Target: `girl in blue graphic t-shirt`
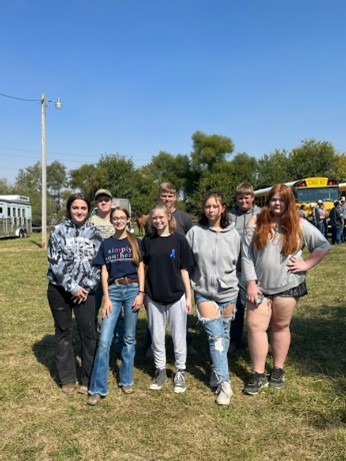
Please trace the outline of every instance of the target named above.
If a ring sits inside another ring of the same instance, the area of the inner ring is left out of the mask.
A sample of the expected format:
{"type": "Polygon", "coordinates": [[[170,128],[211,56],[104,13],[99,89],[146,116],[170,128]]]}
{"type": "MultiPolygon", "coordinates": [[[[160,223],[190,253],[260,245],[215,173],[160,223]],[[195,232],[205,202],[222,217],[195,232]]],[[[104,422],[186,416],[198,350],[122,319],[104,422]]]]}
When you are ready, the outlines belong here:
{"type": "Polygon", "coordinates": [[[124,343],[121,354],[122,361],[119,374],[119,385],[125,394],[131,394],[133,390],[133,369],[135,353],[137,316],[139,309],[143,306],[144,294],[144,267],[140,247],[140,241],[126,229],[130,219],[127,209],[117,206],[111,213],[110,220],[115,229],[115,234],[102,242],[99,252],[93,263],[101,266],[101,278],[104,300],[102,314],[101,330],[89,388],[88,404],[95,405],[108,394],[108,385],[107,381],[110,351],[115,325],[122,309],[124,316],[124,343]]]}

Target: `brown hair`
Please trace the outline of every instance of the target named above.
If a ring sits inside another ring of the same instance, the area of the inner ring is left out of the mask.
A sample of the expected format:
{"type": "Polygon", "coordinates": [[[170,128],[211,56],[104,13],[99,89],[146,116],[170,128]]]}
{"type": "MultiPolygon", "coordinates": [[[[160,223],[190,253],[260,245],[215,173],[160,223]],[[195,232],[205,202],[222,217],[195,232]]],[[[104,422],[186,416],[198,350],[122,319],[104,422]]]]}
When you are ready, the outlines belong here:
{"type": "Polygon", "coordinates": [[[204,208],[208,199],[213,198],[217,201],[220,202],[221,206],[224,206],[225,208],[221,215],[220,220],[220,226],[223,230],[224,229],[228,227],[230,223],[230,216],[228,212],[227,205],[223,196],[222,192],[218,191],[210,191],[204,196],[202,206],[202,210],[201,215],[199,220],[199,224],[204,225],[208,225],[209,221],[204,212],[204,208]]]}
{"type": "MultiPolygon", "coordinates": [[[[133,262],[137,267],[142,260],[142,257],[138,244],[137,240],[134,234],[126,230],[127,237],[132,251],[133,262]]],[[[126,208],[118,206],[111,210],[110,217],[111,220],[115,211],[122,211],[126,216],[129,220],[130,216],[129,212],[126,208]]]]}
{"type": "Polygon", "coordinates": [[[164,213],[167,215],[168,219],[168,227],[170,234],[173,234],[176,230],[176,222],[174,217],[165,203],[159,201],[154,204],[151,208],[150,213],[149,230],[152,235],[156,234],[156,229],[153,225],[152,220],[152,215],[155,210],[160,209],[164,210],[164,213]]]}
{"type": "Polygon", "coordinates": [[[257,224],[253,242],[256,249],[259,250],[263,249],[267,244],[269,239],[273,238],[272,219],[269,204],[275,194],[279,194],[285,206],[285,210],[280,219],[280,224],[283,232],[282,239],[282,247],[281,254],[286,256],[297,251],[302,241],[302,236],[300,228],[300,218],[296,210],[295,199],[291,188],[283,184],[276,184],[271,189],[261,213],[257,215],[257,224]]]}
{"type": "Polygon", "coordinates": [[[91,205],[91,203],[88,197],[84,194],[80,192],[79,193],[75,193],[69,196],[67,200],[66,207],[66,217],[70,219],[71,219],[71,207],[74,201],[76,200],[80,200],[84,201],[87,205],[88,209],[88,214],[89,216],[91,205]]]}

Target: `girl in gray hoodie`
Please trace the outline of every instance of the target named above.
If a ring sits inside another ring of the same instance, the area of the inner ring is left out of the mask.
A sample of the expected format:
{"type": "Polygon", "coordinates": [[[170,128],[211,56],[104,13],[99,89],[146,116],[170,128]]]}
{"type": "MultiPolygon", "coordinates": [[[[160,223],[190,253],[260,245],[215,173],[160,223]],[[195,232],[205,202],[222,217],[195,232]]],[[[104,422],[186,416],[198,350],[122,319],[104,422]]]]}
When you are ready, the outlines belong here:
{"type": "Polygon", "coordinates": [[[261,213],[251,218],[242,240],[242,278],[247,284],[247,314],[248,340],[253,370],[249,380],[244,388],[244,394],[253,395],[258,393],[262,387],[270,386],[276,388],[282,387],[284,380],[284,366],[290,344],[290,324],[298,298],[307,294],[305,281],[306,277],[306,271],[317,265],[327,253],[330,247],[328,242],[318,229],[304,219],[300,218],[296,209],[295,199],[291,188],[283,184],[276,184],[270,191],[265,205],[261,213]],[[267,331],[270,324],[271,344],[274,366],[268,381],[265,369],[265,364],[268,351],[268,340],[267,331]],[[302,251],[305,246],[311,254],[304,260],[302,251]]]}
{"type": "Polygon", "coordinates": [[[195,301],[197,308],[197,315],[208,335],[210,355],[212,362],[212,373],[210,381],[210,385],[217,388],[217,394],[216,403],[223,405],[229,404],[232,393],[229,375],[227,354],[230,340],[230,322],[234,318],[236,301],[238,292],[238,282],[236,274],[236,267],[240,249],[240,238],[234,224],[230,224],[230,220],[224,199],[220,192],[210,192],[204,197],[202,214],[198,225],[192,227],[186,236],[192,250],[194,258],[194,265],[191,282],[195,295],[195,301]]]}

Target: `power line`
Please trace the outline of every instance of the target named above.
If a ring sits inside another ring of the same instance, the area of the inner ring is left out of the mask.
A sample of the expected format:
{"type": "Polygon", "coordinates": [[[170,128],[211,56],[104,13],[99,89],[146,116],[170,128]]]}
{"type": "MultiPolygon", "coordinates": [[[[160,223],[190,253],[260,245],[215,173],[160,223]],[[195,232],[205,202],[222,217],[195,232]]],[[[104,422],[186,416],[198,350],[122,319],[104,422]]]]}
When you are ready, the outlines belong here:
{"type": "Polygon", "coordinates": [[[0,96],[1,96],[12,99],[24,101],[29,102],[39,102],[42,100],[40,99],[33,99],[21,98],[14,96],[9,95],[1,93],[0,92],[0,96]]]}

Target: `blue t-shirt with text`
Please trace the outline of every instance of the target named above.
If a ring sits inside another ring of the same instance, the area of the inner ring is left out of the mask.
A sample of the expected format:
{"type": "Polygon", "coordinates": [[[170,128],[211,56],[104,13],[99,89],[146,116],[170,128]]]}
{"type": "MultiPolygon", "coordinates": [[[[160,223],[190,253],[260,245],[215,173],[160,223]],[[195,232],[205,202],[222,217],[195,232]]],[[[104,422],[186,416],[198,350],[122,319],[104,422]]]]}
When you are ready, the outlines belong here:
{"type": "MultiPolygon", "coordinates": [[[[112,283],[116,279],[126,277],[137,278],[137,267],[133,261],[132,249],[127,238],[121,239],[117,239],[113,236],[106,239],[102,242],[98,253],[94,260],[94,265],[106,265],[107,270],[109,275],[108,279],[108,283],[112,283]]],[[[140,250],[141,248],[141,241],[136,238],[140,250]]]]}

